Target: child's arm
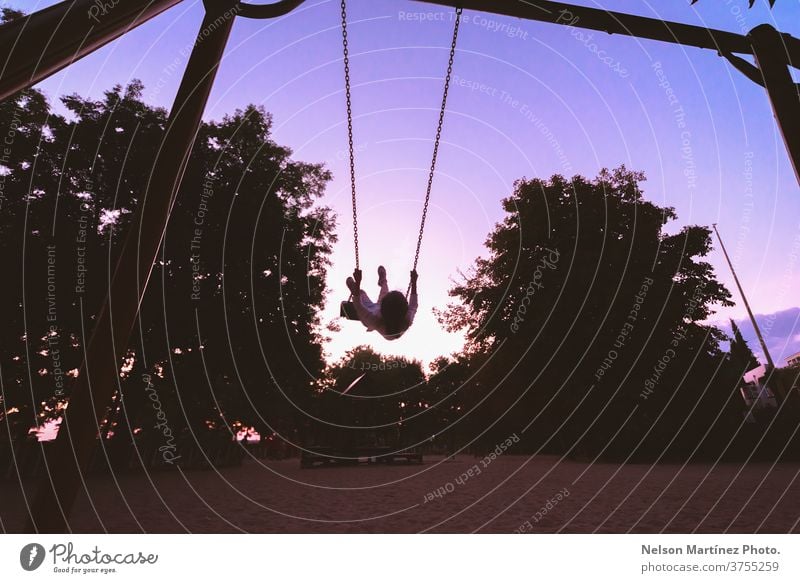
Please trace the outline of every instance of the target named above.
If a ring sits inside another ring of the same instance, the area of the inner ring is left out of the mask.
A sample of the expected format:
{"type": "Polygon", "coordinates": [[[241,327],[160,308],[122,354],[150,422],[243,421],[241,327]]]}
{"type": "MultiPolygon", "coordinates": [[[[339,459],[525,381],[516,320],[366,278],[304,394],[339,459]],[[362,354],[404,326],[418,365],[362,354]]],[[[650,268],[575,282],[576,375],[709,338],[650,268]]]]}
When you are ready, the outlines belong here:
{"type": "Polygon", "coordinates": [[[411,290],[409,300],[409,306],[407,315],[407,319],[409,326],[413,323],[418,307],[417,282],[418,275],[415,269],[414,271],[411,271],[411,290]]]}

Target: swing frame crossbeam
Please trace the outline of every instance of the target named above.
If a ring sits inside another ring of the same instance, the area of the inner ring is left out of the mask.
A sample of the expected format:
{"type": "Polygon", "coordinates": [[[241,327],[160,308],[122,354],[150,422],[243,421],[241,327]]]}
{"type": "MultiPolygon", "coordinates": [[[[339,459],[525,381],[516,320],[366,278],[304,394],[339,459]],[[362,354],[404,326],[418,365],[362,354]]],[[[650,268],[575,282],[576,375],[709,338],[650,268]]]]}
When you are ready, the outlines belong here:
{"type": "MultiPolygon", "coordinates": [[[[235,17],[266,19],[287,15],[302,5],[305,0],[283,0],[263,5],[225,0],[204,0],[206,12],[172,107],[156,161],[113,274],[109,290],[88,343],[83,364],[52,453],[45,458],[46,473],[31,509],[27,532],[71,533],[69,514],[82,485],[84,473],[97,447],[100,420],[118,385],[118,369],[135,321],[209,96],[235,17]]],[[[800,88],[792,80],[790,67],[800,68],[800,40],[762,24],[746,35],[598,9],[542,0],[414,0],[421,3],[458,8],[715,50],[746,76],[765,88],[797,177],[800,183],[800,88]],[[756,66],[735,55],[754,55],[756,66]]],[[[183,0],[132,0],[100,2],[96,0],[67,0],[0,26],[0,72],[0,99],[5,99],[37,83],[178,4],[183,0]]]]}
{"type": "Polygon", "coordinates": [[[800,40],[767,24],[758,25],[746,35],[652,18],[546,0],[500,0],[413,0],[425,4],[455,7],[536,21],[568,26],[716,51],[747,77],[765,88],[794,170],[796,180],[800,185],[800,85],[793,81],[790,68],[800,69],[800,40]],[[739,54],[752,55],[755,59],[755,66],[741,58],[739,54]]]}

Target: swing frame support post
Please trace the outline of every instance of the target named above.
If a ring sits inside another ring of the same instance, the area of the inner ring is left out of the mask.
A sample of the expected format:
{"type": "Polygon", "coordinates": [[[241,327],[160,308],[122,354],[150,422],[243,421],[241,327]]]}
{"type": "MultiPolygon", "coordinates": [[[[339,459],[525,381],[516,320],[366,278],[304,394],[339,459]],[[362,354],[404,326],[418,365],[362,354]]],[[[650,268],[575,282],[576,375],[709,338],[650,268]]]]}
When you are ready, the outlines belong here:
{"type": "Polygon", "coordinates": [[[533,0],[529,2],[482,0],[414,0],[422,3],[461,8],[524,19],[568,26],[713,50],[729,59],[735,54],[755,55],[757,66],[747,76],[765,87],[799,185],[800,183],[800,87],[793,82],[789,67],[800,68],[800,39],[778,31],[768,24],[757,26],[746,36],[735,33],[651,18],[545,0],[533,0]]]}
{"type": "Polygon", "coordinates": [[[137,210],[112,277],[109,290],[88,344],[75,388],[72,392],[52,453],[46,461],[47,470],[37,494],[26,530],[30,532],[49,533],[71,532],[69,514],[97,446],[100,424],[119,382],[118,372],[154,265],[180,184],[235,17],[218,9],[207,11],[172,108],[148,184],[137,210]]]}
{"type": "MultiPolygon", "coordinates": [[[[279,0],[271,4],[251,4],[234,0],[204,0],[205,14],[170,113],[154,165],[113,273],[108,292],[91,334],[80,371],[51,454],[45,459],[46,473],[37,492],[25,532],[54,533],[70,532],[69,515],[97,445],[101,421],[119,383],[118,374],[167,225],[229,36],[236,16],[263,19],[281,17],[295,9],[306,0],[279,0]]],[[[37,83],[182,1],[178,0],[124,0],[99,14],[92,10],[95,0],[65,0],[59,4],[0,26],[0,55],[4,49],[7,56],[0,70],[0,99],[6,98],[37,83]]]]}
{"type": "Polygon", "coordinates": [[[796,179],[800,184],[800,84],[794,83],[788,66],[800,67],[800,56],[789,54],[783,35],[770,25],[764,24],[753,29],[747,36],[751,43],[757,66],[761,74],[763,84],[769,98],[777,124],[782,136],[794,169],[796,179]]]}
{"type": "Polygon", "coordinates": [[[44,79],[183,1],[179,0],[125,0],[105,9],[94,0],[66,0],[22,18],[0,25],[0,55],[8,55],[0,63],[0,101],[44,79]]]}
{"type": "MultiPolygon", "coordinates": [[[[4,60],[0,59],[0,100],[5,99],[41,81],[178,4],[184,0],[121,0],[108,7],[96,0],[64,0],[57,4],[4,24],[0,25],[0,55],[7,55],[4,60]]],[[[265,19],[286,15],[306,0],[280,0],[272,4],[256,5],[233,0],[224,2],[240,15],[249,18],[265,19]]],[[[220,5],[220,0],[204,0],[205,5],[220,5]]]]}

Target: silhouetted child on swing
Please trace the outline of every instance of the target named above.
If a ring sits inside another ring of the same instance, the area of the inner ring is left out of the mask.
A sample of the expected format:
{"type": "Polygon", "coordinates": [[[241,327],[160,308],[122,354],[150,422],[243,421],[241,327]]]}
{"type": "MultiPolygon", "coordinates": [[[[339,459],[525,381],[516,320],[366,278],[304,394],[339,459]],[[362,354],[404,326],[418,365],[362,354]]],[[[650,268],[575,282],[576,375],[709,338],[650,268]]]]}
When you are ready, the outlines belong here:
{"type": "Polygon", "coordinates": [[[352,277],[348,278],[346,282],[352,295],[354,307],[359,319],[369,331],[376,330],[388,340],[394,340],[400,337],[412,324],[418,307],[417,286],[417,271],[411,271],[411,286],[410,301],[399,291],[389,291],[385,267],[379,266],[378,271],[379,279],[378,283],[380,290],[377,303],[372,302],[366,293],[360,287],[362,276],[361,270],[355,270],[352,277]]]}

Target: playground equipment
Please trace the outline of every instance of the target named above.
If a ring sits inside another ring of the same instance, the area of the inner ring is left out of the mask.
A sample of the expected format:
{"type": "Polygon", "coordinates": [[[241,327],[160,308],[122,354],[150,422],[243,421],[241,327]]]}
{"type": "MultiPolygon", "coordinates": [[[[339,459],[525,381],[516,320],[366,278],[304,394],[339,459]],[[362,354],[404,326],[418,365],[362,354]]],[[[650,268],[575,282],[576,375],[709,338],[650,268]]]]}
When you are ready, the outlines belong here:
{"type": "MultiPolygon", "coordinates": [[[[58,533],[69,531],[69,513],[96,444],[99,419],[113,395],[119,367],[143,297],[215,76],[235,17],[266,19],[283,16],[303,5],[303,0],[282,0],[273,4],[259,5],[229,0],[204,0],[206,13],[168,118],[166,130],[149,180],[114,272],[108,294],[89,341],[84,362],[48,466],[49,477],[44,480],[33,506],[29,531],[58,533]]],[[[800,41],[764,23],[746,35],[545,0],[415,0],[421,2],[576,27],[706,49],[715,50],[745,76],[765,88],[797,177],[800,183],[800,88],[792,79],[790,67],[800,68],[800,41]],[[755,66],[744,60],[740,55],[754,55],[755,66]]],[[[5,55],[0,68],[0,98],[6,98],[38,82],[179,3],[183,0],[129,0],[99,4],[94,0],[66,0],[47,9],[0,26],[0,54],[5,55]]]]}

